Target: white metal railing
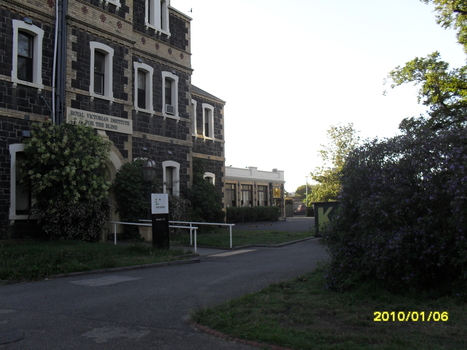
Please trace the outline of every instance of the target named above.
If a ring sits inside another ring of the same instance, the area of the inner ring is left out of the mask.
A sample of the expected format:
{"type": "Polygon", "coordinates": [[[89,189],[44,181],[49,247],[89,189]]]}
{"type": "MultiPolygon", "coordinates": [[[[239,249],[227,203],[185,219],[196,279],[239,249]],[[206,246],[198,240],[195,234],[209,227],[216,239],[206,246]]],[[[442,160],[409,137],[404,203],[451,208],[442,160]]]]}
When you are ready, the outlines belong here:
{"type": "MultiPolygon", "coordinates": [[[[182,227],[190,227],[190,245],[192,245],[192,232],[193,224],[198,225],[204,225],[225,226],[229,226],[230,242],[230,249],[232,249],[233,244],[232,233],[232,229],[235,224],[215,223],[196,222],[176,221],[169,221],[169,223],[178,224],[188,225],[182,227]]],[[[151,220],[143,219],[139,220],[142,222],[151,222],[151,220]]],[[[196,235],[195,237],[195,242],[196,240],[196,235]]]]}
{"type": "MultiPolygon", "coordinates": [[[[189,229],[190,231],[190,245],[193,245],[194,247],[194,253],[197,253],[197,231],[198,227],[190,225],[190,226],[173,225],[169,225],[169,228],[182,228],[189,229]],[[194,231],[194,245],[193,244],[193,239],[192,241],[193,233],[194,231]]],[[[116,246],[117,242],[117,224],[128,225],[132,225],[146,227],[152,227],[152,223],[147,224],[139,222],[140,223],[125,222],[113,221],[109,221],[110,224],[113,224],[114,230],[114,243],[116,246]]],[[[141,220],[139,221],[150,222],[150,220],[141,220]]]]}
{"type": "MultiPolygon", "coordinates": [[[[198,225],[205,225],[224,226],[229,226],[230,240],[230,248],[231,250],[233,245],[232,238],[232,229],[235,224],[214,223],[196,222],[173,221],[172,221],[169,221],[169,223],[179,224],[183,224],[187,225],[191,228],[193,224],[198,225]]],[[[190,245],[191,243],[191,230],[190,228],[190,245]]]]}

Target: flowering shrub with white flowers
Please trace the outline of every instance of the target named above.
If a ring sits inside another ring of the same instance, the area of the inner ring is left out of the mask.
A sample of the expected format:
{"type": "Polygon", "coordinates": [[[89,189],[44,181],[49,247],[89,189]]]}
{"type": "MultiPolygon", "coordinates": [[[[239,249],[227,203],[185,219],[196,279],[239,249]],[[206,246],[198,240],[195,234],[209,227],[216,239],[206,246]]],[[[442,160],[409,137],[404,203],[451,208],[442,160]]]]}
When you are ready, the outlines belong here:
{"type": "Polygon", "coordinates": [[[74,239],[88,241],[97,241],[101,236],[103,228],[109,217],[108,191],[111,183],[106,180],[106,169],[105,164],[108,159],[110,148],[110,143],[97,134],[92,128],[84,125],[78,125],[68,124],[56,125],[49,122],[33,124],[31,128],[32,136],[27,143],[24,150],[26,156],[21,165],[22,182],[28,186],[34,199],[33,203],[32,212],[43,217],[43,229],[48,236],[53,239],[74,239]]]}

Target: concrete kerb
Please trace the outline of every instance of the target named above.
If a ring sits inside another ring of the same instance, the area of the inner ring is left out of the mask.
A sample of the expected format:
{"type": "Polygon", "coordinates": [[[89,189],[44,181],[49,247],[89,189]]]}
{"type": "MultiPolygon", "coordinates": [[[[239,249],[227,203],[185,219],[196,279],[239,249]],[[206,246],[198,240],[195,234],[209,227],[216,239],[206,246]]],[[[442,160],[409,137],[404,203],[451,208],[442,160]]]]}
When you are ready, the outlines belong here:
{"type": "MultiPolygon", "coordinates": [[[[256,247],[275,248],[279,248],[290,245],[310,240],[320,238],[318,237],[307,237],[309,238],[305,238],[293,241],[277,244],[256,244],[237,246],[230,248],[224,247],[208,246],[198,245],[198,251],[201,247],[201,249],[207,249],[232,251],[242,249],[256,247]]],[[[202,254],[197,254],[200,255],[204,255],[202,254]]]]}
{"type": "Polygon", "coordinates": [[[195,254],[191,254],[186,257],[193,257],[188,259],[163,262],[155,263],[151,264],[135,265],[119,267],[94,270],[86,271],[74,272],[61,274],[57,274],[46,277],[46,279],[59,278],[76,276],[90,274],[96,274],[110,272],[115,272],[146,268],[161,267],[182,265],[200,263],[199,255],[195,254]]]}

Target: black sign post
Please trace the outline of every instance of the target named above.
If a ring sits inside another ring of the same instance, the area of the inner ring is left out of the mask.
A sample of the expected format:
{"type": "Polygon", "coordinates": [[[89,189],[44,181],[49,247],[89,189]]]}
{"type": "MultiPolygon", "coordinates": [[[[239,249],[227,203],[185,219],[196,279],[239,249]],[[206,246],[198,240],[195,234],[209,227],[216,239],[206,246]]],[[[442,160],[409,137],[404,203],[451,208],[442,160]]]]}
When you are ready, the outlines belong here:
{"type": "Polygon", "coordinates": [[[153,246],[162,249],[170,249],[169,226],[169,217],[168,194],[152,194],[151,197],[152,228],[153,246]]]}

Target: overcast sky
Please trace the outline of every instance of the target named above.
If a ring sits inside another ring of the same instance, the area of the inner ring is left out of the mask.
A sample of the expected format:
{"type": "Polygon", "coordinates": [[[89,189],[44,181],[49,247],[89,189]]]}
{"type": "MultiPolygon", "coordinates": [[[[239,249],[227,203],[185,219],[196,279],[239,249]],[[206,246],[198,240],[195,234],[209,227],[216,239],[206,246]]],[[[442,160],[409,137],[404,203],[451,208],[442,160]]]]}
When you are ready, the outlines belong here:
{"type": "Polygon", "coordinates": [[[417,0],[235,0],[171,0],[171,6],[191,17],[193,84],[226,101],[225,114],[226,166],[241,167],[253,166],[270,171],[274,168],[285,171],[286,190],[291,192],[305,183],[305,177],[321,164],[318,152],[327,141],[326,132],[332,125],[353,123],[362,138],[389,137],[397,134],[399,122],[405,117],[416,116],[426,111],[423,105],[417,105],[416,90],[408,86],[393,90],[382,84],[389,71],[417,57],[424,57],[434,51],[439,51],[443,60],[450,62],[452,68],[464,65],[465,56],[452,31],[447,31],[436,24],[433,5],[428,6],[417,0]],[[382,96],[385,89],[390,90],[387,96],[382,96]]]}

